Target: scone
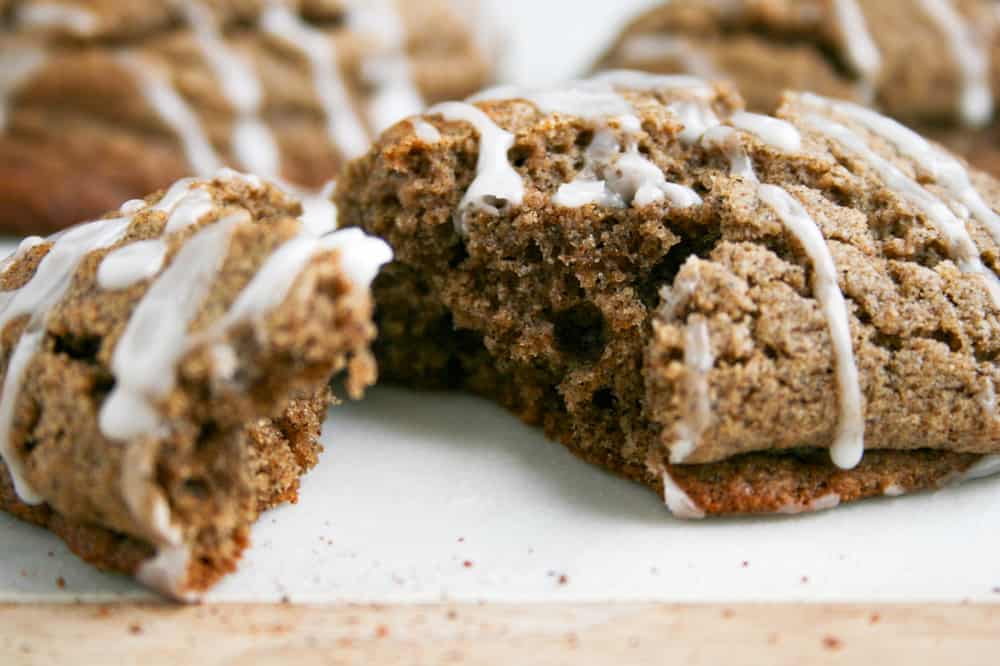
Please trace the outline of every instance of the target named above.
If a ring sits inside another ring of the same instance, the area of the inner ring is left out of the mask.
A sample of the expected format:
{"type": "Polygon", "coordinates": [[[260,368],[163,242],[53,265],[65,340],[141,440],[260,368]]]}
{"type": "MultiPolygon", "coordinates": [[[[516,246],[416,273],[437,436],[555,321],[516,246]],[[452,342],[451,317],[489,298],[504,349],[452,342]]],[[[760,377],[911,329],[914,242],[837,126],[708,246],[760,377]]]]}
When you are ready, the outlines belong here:
{"type": "Polygon", "coordinates": [[[752,111],[772,113],[785,89],[807,90],[871,106],[961,152],[980,167],[1000,176],[995,101],[1000,91],[1000,5],[992,0],[673,0],[658,5],[632,21],[600,61],[597,68],[628,68],[660,73],[689,73],[710,79],[726,78],[735,82],[752,111]]]}
{"type": "Polygon", "coordinates": [[[656,488],[677,515],[810,511],[872,496],[902,494],[1000,470],[1000,428],[995,390],[1000,377],[1000,244],[1000,184],[891,120],[861,107],[808,94],[787,94],[775,117],[748,113],[733,90],[688,77],[616,72],[562,88],[544,90],[494,89],[467,103],[444,103],[387,131],[369,154],[349,165],[335,192],[342,222],[388,239],[397,257],[374,283],[380,339],[375,349],[384,378],[416,385],[465,388],[494,398],[584,458],[656,488]]]}
{"type": "Polygon", "coordinates": [[[318,188],[334,177],[343,162],[366,151],[373,134],[431,102],[469,94],[490,81],[494,59],[473,15],[476,2],[454,5],[447,0],[14,0],[0,14],[0,233],[41,234],[93,217],[127,199],[159,189],[186,175],[209,176],[224,165],[307,188],[318,188]]]}
{"type": "Polygon", "coordinates": [[[369,282],[391,254],[386,244],[355,229],[328,233],[336,222],[332,205],[313,202],[306,211],[297,200],[255,178],[224,171],[213,180],[182,179],[164,193],[129,202],[102,220],[73,227],[48,239],[30,238],[2,265],[0,300],[3,381],[0,401],[0,509],[54,531],[79,556],[102,569],[126,573],[174,598],[193,600],[234,568],[249,540],[249,528],[264,509],[297,499],[299,477],[315,464],[321,447],[317,439],[332,396],[327,385],[333,374],[346,370],[348,391],[355,397],[374,380],[374,364],[368,346],[373,336],[369,282]]]}

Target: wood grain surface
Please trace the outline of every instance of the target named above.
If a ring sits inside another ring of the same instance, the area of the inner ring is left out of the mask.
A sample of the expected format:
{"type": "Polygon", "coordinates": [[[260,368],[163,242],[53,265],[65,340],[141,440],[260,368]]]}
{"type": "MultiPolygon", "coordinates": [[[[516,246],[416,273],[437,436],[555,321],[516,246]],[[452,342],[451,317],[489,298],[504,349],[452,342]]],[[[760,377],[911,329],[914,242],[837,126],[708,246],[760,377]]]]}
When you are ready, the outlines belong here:
{"type": "Polygon", "coordinates": [[[155,604],[61,605],[0,605],[0,664],[141,664],[148,666],[167,664],[231,665],[258,664],[331,665],[436,664],[572,665],[637,664],[774,665],[879,664],[932,665],[1000,664],[1000,606],[966,605],[881,606],[833,605],[675,605],[641,604],[359,606],[241,605],[211,605],[188,607],[155,604]]]}

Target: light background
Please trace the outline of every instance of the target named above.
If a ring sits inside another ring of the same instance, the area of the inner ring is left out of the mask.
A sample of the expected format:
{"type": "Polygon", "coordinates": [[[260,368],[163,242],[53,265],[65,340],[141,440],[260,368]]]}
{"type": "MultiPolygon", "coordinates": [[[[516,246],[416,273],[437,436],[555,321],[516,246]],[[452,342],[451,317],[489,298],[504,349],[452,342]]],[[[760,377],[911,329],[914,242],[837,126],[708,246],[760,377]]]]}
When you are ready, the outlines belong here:
{"type": "MultiPolygon", "coordinates": [[[[685,523],[672,519],[655,494],[584,464],[498,408],[469,396],[416,394],[379,387],[362,402],[333,409],[323,437],[328,449],[320,466],[304,480],[301,503],[266,514],[256,529],[242,568],[210,595],[218,600],[375,601],[497,600],[512,601],[662,600],[671,601],[926,601],[1000,601],[1000,485],[988,480],[937,493],[868,502],[808,516],[685,523]]],[[[515,26],[508,72],[521,83],[540,84],[574,76],[587,68],[633,7],[651,4],[644,1],[497,0],[502,22],[515,26]]],[[[73,557],[53,535],[0,514],[0,599],[102,599],[147,595],[129,580],[96,572],[73,557]]]]}

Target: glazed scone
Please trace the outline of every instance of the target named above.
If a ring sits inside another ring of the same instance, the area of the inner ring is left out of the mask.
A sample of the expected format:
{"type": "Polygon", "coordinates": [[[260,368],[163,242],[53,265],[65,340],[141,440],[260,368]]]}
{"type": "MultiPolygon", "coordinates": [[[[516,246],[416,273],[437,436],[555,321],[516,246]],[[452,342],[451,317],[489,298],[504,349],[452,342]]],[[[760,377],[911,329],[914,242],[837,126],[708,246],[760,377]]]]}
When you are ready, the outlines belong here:
{"type": "Polygon", "coordinates": [[[343,162],[366,151],[371,138],[393,122],[422,109],[425,103],[467,95],[491,81],[494,56],[479,35],[476,16],[447,0],[15,0],[0,16],[0,232],[45,233],[95,216],[129,198],[144,195],[187,175],[210,177],[220,166],[230,166],[273,180],[282,179],[299,187],[318,188],[334,177],[343,162]]]}
{"type": "Polygon", "coordinates": [[[391,253],[385,243],[354,230],[334,231],[335,211],[327,201],[307,206],[255,178],[225,171],[212,180],[184,179],[162,194],[129,202],[102,220],[73,227],[49,239],[29,238],[4,264],[0,282],[0,340],[3,346],[0,410],[0,509],[53,530],[82,558],[103,569],[129,574],[174,598],[194,600],[226,573],[233,571],[260,511],[297,498],[299,478],[317,462],[320,428],[332,397],[327,384],[335,373],[346,372],[346,385],[353,398],[374,380],[370,282],[391,253]]]}
{"type": "Polygon", "coordinates": [[[899,494],[997,470],[1000,430],[996,401],[1000,344],[1000,220],[995,211],[1000,185],[899,125],[864,108],[806,94],[789,94],[775,117],[748,113],[732,89],[694,79],[617,72],[563,88],[535,91],[501,88],[483,93],[472,103],[445,103],[386,132],[369,154],[349,165],[335,195],[343,222],[388,239],[397,257],[374,283],[380,339],[375,347],[384,378],[425,386],[464,387],[496,399],[586,459],[661,489],[671,509],[683,516],[729,513],[806,511],[875,495],[899,494]]]}
{"type": "Polygon", "coordinates": [[[735,82],[751,110],[768,114],[776,109],[784,89],[805,90],[870,105],[925,134],[947,143],[983,168],[1000,175],[1000,155],[995,144],[995,101],[1000,92],[1000,5],[990,0],[679,0],[659,4],[631,22],[600,61],[596,68],[628,68],[660,73],[691,73],[708,79],[725,78],[735,82]]]}

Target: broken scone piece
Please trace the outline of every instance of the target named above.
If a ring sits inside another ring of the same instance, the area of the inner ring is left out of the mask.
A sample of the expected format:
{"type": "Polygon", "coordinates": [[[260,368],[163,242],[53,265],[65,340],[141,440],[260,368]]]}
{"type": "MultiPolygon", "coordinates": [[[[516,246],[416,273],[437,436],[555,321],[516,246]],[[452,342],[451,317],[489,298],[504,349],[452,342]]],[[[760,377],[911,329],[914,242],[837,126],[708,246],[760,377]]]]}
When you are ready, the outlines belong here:
{"type": "Polygon", "coordinates": [[[213,180],[185,179],[161,194],[129,202],[104,219],[74,227],[48,239],[29,238],[4,262],[0,279],[3,384],[0,399],[0,509],[53,530],[82,558],[103,569],[126,573],[175,598],[193,600],[234,568],[248,542],[249,528],[264,509],[297,499],[299,477],[315,464],[321,447],[317,439],[331,398],[328,384],[333,374],[346,369],[346,386],[354,398],[375,379],[375,367],[368,346],[374,335],[369,283],[391,254],[386,244],[355,230],[334,231],[336,210],[326,201],[306,205],[255,178],[224,170],[213,180]]]}
{"type": "Polygon", "coordinates": [[[388,239],[397,257],[375,282],[380,338],[375,347],[383,377],[412,384],[463,387],[496,399],[583,457],[662,491],[669,507],[679,515],[810,511],[868,497],[933,488],[959,478],[1000,471],[1000,426],[996,397],[1000,348],[1000,224],[998,183],[884,116],[855,105],[806,94],[788,94],[776,116],[748,113],[733,90],[689,77],[613,72],[557,89],[491,89],[468,103],[446,103],[387,131],[369,154],[349,166],[336,194],[342,221],[388,239]]]}

